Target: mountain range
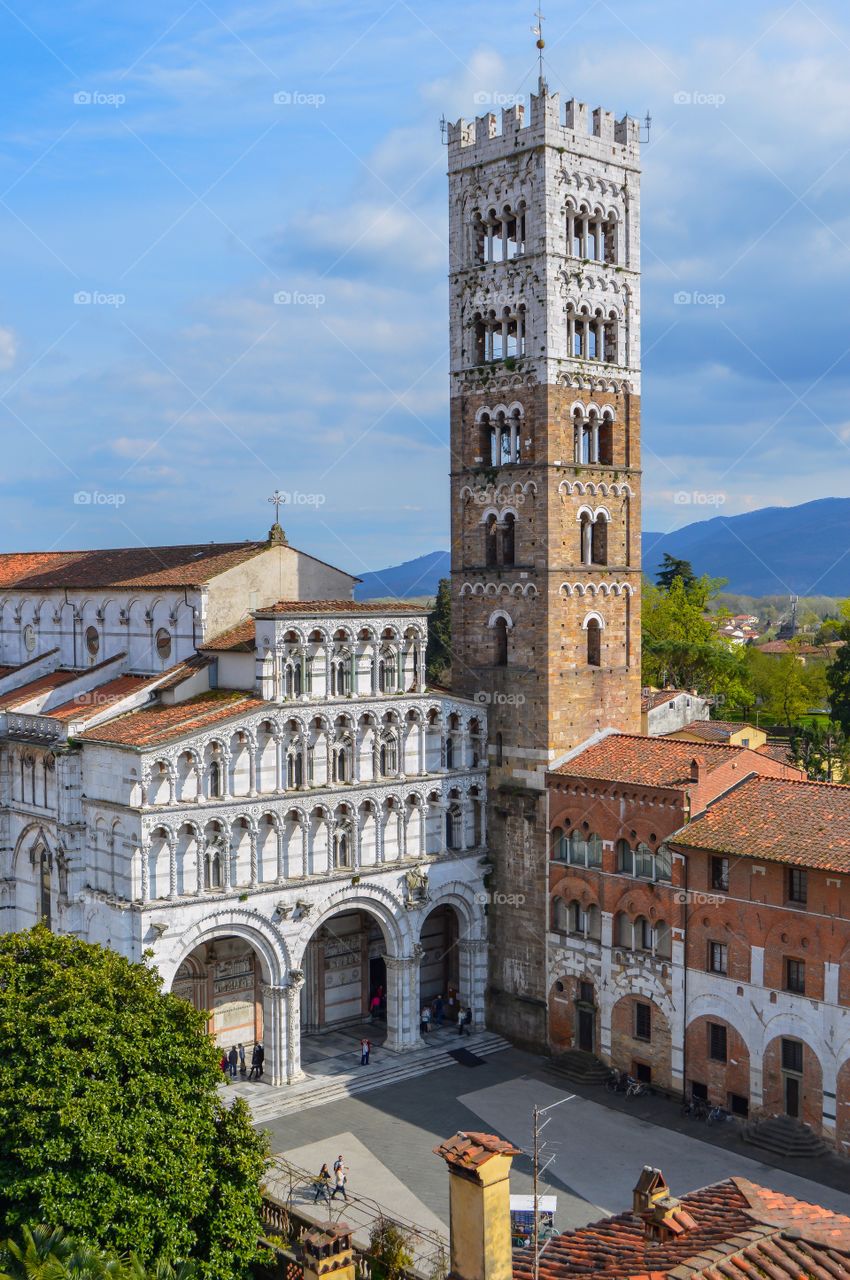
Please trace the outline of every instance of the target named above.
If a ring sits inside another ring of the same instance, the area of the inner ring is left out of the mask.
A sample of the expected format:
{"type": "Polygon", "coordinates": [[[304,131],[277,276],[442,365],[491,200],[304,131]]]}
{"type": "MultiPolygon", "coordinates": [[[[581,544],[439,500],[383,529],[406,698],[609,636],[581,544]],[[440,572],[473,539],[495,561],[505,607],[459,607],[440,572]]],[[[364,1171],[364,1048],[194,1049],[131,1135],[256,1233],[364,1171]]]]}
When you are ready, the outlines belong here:
{"type": "MultiPolygon", "coordinates": [[[[696,574],[728,579],[727,591],[755,596],[784,594],[850,596],[850,498],[823,498],[792,507],[769,507],[734,516],[720,515],[683,526],[670,532],[647,531],[642,534],[643,569],[648,578],[654,578],[665,553],[690,561],[696,574]]],[[[438,550],[389,568],[364,574],[355,596],[361,600],[384,597],[409,598],[435,595],[439,580],[449,574],[449,552],[438,550]]]]}

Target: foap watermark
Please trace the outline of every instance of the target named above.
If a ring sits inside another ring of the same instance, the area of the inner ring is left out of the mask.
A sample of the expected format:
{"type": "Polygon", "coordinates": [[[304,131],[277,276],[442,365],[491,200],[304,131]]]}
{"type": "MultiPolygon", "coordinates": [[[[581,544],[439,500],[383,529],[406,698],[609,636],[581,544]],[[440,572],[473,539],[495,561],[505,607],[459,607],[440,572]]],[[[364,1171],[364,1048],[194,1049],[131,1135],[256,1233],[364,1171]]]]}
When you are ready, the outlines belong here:
{"type": "Polygon", "coordinates": [[[723,492],[687,491],[677,491],[673,497],[674,505],[681,505],[712,506],[719,507],[725,505],[728,496],[723,492]]]}
{"type": "Polygon", "coordinates": [[[317,308],[325,304],[326,296],[321,293],[311,293],[299,291],[279,290],[273,296],[273,300],[276,305],[309,306],[317,308]]]}
{"type": "Polygon", "coordinates": [[[304,106],[316,109],[326,104],[326,95],[319,93],[312,93],[295,90],[291,91],[276,91],[273,96],[274,104],[280,106],[304,106]]]}
{"type": "Polygon", "coordinates": [[[718,108],[726,103],[726,95],[719,93],[708,93],[697,91],[678,91],[673,96],[673,103],[678,106],[684,105],[703,106],[718,108]]]}
{"type": "Polygon", "coordinates": [[[507,893],[496,891],[490,892],[486,891],[482,891],[475,894],[475,898],[476,902],[482,905],[490,905],[509,906],[514,907],[523,905],[526,900],[525,895],[520,893],[507,893]]]}
{"type": "Polygon", "coordinates": [[[122,293],[110,293],[99,291],[79,290],[74,293],[73,299],[74,305],[110,306],[116,308],[126,304],[126,296],[122,293]]]}
{"type": "Polygon", "coordinates": [[[691,890],[678,890],[673,894],[673,898],[676,903],[685,905],[712,906],[718,906],[726,902],[726,897],[721,894],[700,892],[691,890]]]}
{"type": "Polygon", "coordinates": [[[683,305],[704,306],[718,308],[726,304],[726,295],[722,293],[711,293],[699,291],[689,291],[681,290],[674,293],[673,300],[675,305],[683,305]]]}
{"type": "Polygon", "coordinates": [[[73,99],[74,106],[108,106],[114,108],[118,108],[126,103],[126,95],[122,93],[105,93],[98,91],[81,91],[74,92],[73,99]]]}
{"type": "Polygon", "coordinates": [[[324,505],[326,501],[326,495],[322,493],[306,493],[298,491],[287,491],[281,494],[281,498],[286,505],[297,506],[301,505],[308,506],[320,507],[324,505]]]}
{"type": "Polygon", "coordinates": [[[473,701],[483,705],[504,706],[522,706],[526,701],[525,695],[518,693],[505,693],[497,691],[491,692],[484,689],[474,692],[473,701]]]}
{"type": "Polygon", "coordinates": [[[496,91],[478,91],[473,96],[473,103],[477,106],[493,106],[507,108],[523,105],[527,102],[524,94],[514,94],[496,91]]]}
{"type": "Polygon", "coordinates": [[[109,493],[97,490],[83,490],[73,493],[73,504],[83,506],[112,506],[117,508],[123,506],[126,502],[126,494],[120,493],[109,493]]]}
{"type": "Polygon", "coordinates": [[[501,493],[486,489],[475,489],[472,494],[472,499],[475,504],[481,506],[504,506],[511,507],[523,505],[526,501],[527,495],[521,492],[517,493],[501,493]]]}

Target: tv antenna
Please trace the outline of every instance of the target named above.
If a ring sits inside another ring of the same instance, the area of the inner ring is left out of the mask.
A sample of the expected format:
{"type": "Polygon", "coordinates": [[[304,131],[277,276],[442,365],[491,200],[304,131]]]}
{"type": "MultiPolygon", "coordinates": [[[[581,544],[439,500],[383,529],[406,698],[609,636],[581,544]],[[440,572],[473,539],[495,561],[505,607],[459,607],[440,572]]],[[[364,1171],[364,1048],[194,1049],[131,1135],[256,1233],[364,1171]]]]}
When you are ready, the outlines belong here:
{"type": "Polygon", "coordinates": [[[539,1178],[550,1166],[555,1158],[554,1153],[548,1155],[541,1168],[540,1162],[541,1154],[546,1154],[546,1143],[541,1146],[540,1137],[551,1118],[547,1113],[566,1102],[573,1100],[576,1095],[568,1095],[546,1107],[533,1106],[533,1150],[532,1155],[533,1177],[533,1215],[532,1224],[533,1280],[539,1280],[539,1265],[540,1251],[538,1203],[539,1205],[539,1178]],[[541,1116],[548,1116],[541,1122],[541,1116]]]}
{"type": "Polygon", "coordinates": [[[648,144],[650,140],[650,133],[652,122],[652,118],[648,108],[642,125],[646,132],[646,136],[639,139],[642,144],[648,144]]]}

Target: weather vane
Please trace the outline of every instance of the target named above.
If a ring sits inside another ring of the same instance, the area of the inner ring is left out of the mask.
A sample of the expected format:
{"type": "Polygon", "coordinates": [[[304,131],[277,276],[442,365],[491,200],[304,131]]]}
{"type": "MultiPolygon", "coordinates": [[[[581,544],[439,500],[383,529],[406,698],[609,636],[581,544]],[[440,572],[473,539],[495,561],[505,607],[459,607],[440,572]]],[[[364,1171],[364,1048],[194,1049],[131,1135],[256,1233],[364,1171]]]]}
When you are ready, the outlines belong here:
{"type": "Polygon", "coordinates": [[[544,17],[539,5],[534,15],[537,20],[537,25],[531,28],[532,32],[537,37],[536,46],[538,50],[539,66],[539,78],[542,83],[543,77],[543,50],[545,47],[545,41],[543,37],[543,25],[544,17]]]}
{"type": "Polygon", "coordinates": [[[275,523],[279,525],[280,506],[285,503],[286,499],[284,495],[276,489],[272,497],[268,498],[268,502],[275,506],[275,523]]]}

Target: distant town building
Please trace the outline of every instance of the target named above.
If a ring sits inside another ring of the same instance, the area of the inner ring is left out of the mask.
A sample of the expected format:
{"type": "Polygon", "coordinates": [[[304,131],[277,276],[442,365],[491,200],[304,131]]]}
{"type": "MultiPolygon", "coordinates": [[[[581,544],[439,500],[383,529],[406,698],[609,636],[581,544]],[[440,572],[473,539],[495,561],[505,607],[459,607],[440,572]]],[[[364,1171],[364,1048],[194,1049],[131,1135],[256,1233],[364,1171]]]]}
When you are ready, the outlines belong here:
{"type": "Polygon", "coordinates": [[[666,735],[697,721],[709,720],[711,700],[700,696],[691,690],[643,688],[641,692],[641,733],[650,736],[666,735]]]}

